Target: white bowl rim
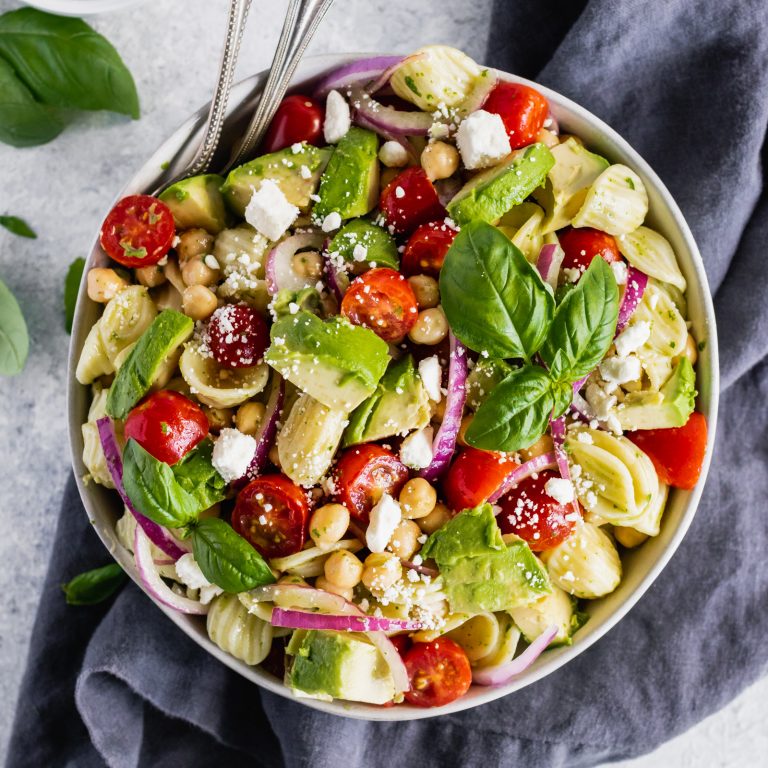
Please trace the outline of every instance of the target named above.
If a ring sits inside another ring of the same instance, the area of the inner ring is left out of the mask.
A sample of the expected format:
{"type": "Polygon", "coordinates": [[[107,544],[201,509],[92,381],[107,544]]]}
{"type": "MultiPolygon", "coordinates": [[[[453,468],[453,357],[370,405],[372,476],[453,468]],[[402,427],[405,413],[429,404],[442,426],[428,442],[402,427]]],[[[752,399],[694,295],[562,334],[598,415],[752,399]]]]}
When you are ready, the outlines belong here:
{"type": "Polygon", "coordinates": [[[66,16],[80,16],[93,15],[122,10],[148,1],[146,0],[25,0],[25,4],[54,14],[66,16]]]}

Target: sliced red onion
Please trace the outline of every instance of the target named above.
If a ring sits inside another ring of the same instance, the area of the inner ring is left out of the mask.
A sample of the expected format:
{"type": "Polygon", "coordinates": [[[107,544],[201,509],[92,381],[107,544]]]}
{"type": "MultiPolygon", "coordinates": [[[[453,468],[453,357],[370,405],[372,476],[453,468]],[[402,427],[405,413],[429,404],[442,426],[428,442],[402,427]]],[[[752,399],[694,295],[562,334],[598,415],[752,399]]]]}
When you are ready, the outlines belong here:
{"type": "Polygon", "coordinates": [[[436,481],[448,467],[454,453],[466,398],[466,381],[468,373],[467,352],[463,344],[450,332],[450,351],[448,381],[445,412],[444,417],[433,442],[433,458],[429,465],[418,474],[430,482],[436,481]]]}
{"type": "MultiPolygon", "coordinates": [[[[385,72],[390,72],[387,76],[387,82],[393,69],[403,61],[403,57],[393,56],[378,56],[357,60],[345,65],[333,71],[321,79],[314,89],[314,96],[318,99],[324,99],[331,90],[341,90],[353,85],[367,84],[373,81],[379,81],[385,72]]],[[[384,83],[377,87],[382,87],[384,83]]]]}
{"type": "Polygon", "coordinates": [[[559,135],[560,131],[559,124],[553,113],[550,112],[544,124],[544,128],[557,135],[559,135]]]}
{"type": "Polygon", "coordinates": [[[389,84],[391,78],[395,71],[405,64],[414,62],[425,57],[425,53],[416,53],[407,56],[393,63],[389,66],[373,81],[366,85],[365,90],[368,94],[374,94],[389,84]]]}
{"type": "Polygon", "coordinates": [[[423,623],[411,620],[394,619],[364,615],[339,615],[323,613],[319,613],[275,607],[272,612],[270,620],[273,626],[290,628],[324,630],[367,632],[382,632],[415,631],[423,628],[423,623]]]}
{"type": "Polygon", "coordinates": [[[350,98],[350,102],[353,109],[353,121],[359,125],[391,138],[396,136],[427,135],[433,123],[433,115],[419,111],[401,111],[381,104],[358,87],[354,87],[350,98]]]}
{"type": "Polygon", "coordinates": [[[490,503],[494,503],[525,479],[544,470],[554,468],[557,464],[554,452],[550,452],[537,456],[517,467],[507,476],[499,487],[488,500],[490,503]]]}
{"type": "Polygon", "coordinates": [[[570,480],[570,472],[567,455],[564,446],[566,431],[566,424],[564,415],[550,421],[550,429],[554,447],[555,458],[560,474],[563,479],[570,480]]]}
{"type": "Polygon", "coordinates": [[[574,394],[578,393],[582,388],[589,378],[591,374],[591,372],[582,378],[577,381],[573,383],[573,388],[574,394]]]}
{"type": "Polygon", "coordinates": [[[558,280],[560,269],[564,256],[564,250],[556,243],[549,243],[542,246],[536,265],[539,272],[542,278],[553,290],[557,289],[558,280]]]}
{"type": "Polygon", "coordinates": [[[518,656],[505,664],[472,670],[472,679],[475,684],[486,686],[493,686],[505,684],[528,669],[533,663],[548,646],[557,635],[558,631],[558,625],[552,625],[546,629],[518,656]]]}
{"type": "Polygon", "coordinates": [[[577,392],[574,392],[571,407],[572,413],[581,421],[588,424],[596,418],[592,408],[583,396],[577,392]]]}
{"type": "Polygon", "coordinates": [[[303,233],[290,236],[274,247],[268,254],[265,267],[265,274],[268,291],[272,296],[284,289],[296,291],[313,285],[314,281],[306,277],[298,275],[293,268],[292,261],[294,255],[299,251],[311,247],[319,250],[323,242],[323,235],[318,233],[303,233]]]}
{"type": "Polygon", "coordinates": [[[482,108],[488,97],[497,84],[498,80],[496,73],[492,70],[488,69],[485,76],[478,78],[475,84],[461,106],[461,111],[467,115],[482,108]]]}
{"type": "Polygon", "coordinates": [[[436,181],[434,185],[441,203],[445,208],[448,204],[456,195],[463,186],[462,182],[456,177],[449,177],[451,178],[436,181]]]}
{"type": "Polygon", "coordinates": [[[284,400],[285,385],[281,376],[274,371],[271,391],[266,406],[265,414],[254,436],[256,443],[256,449],[245,476],[247,480],[253,480],[261,473],[268,460],[268,455],[275,438],[284,400]]]}
{"type": "Polygon", "coordinates": [[[629,265],[627,275],[627,281],[622,300],[619,310],[615,336],[617,336],[626,328],[632,315],[641,301],[648,282],[648,275],[637,269],[629,265]]]}
{"type": "Polygon", "coordinates": [[[411,561],[401,558],[401,562],[404,567],[435,579],[440,573],[435,569],[422,565],[418,565],[411,561]]]}
{"type": "Polygon", "coordinates": [[[123,470],[121,452],[116,439],[112,422],[110,418],[105,416],[97,420],[97,426],[107,465],[114,484],[126,508],[135,518],[138,526],[140,526],[152,543],[164,552],[174,562],[188,551],[163,527],[138,512],[134,507],[126,492],[122,482],[123,470]]]}
{"type": "Polygon", "coordinates": [[[349,277],[342,271],[337,269],[327,252],[324,258],[325,265],[326,283],[328,288],[334,296],[340,305],[344,295],[349,285],[349,277]]]}

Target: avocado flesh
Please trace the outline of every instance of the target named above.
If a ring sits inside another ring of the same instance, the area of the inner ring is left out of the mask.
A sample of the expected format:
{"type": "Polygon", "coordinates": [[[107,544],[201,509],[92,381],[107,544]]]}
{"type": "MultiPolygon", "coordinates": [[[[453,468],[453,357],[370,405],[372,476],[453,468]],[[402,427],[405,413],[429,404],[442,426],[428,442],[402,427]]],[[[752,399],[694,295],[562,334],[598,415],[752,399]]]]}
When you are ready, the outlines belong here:
{"type": "Polygon", "coordinates": [[[352,263],[360,261],[379,267],[390,267],[394,269],[399,269],[399,261],[397,245],[392,235],[381,227],[363,219],[354,219],[345,225],[332,239],[327,249],[331,256],[337,254],[346,262],[352,263]],[[355,255],[356,246],[361,246],[365,251],[364,260],[355,255]]]}
{"type": "Polygon", "coordinates": [[[178,229],[202,228],[214,235],[226,228],[228,221],[228,213],[220,189],[225,180],[221,176],[214,174],[204,174],[184,179],[175,183],[161,193],[158,198],[167,205],[173,214],[175,224],[178,229]]]}
{"type": "Polygon", "coordinates": [[[500,359],[488,359],[480,358],[468,376],[466,384],[467,400],[467,406],[476,411],[491,393],[493,389],[515,370],[511,365],[500,359]]]}

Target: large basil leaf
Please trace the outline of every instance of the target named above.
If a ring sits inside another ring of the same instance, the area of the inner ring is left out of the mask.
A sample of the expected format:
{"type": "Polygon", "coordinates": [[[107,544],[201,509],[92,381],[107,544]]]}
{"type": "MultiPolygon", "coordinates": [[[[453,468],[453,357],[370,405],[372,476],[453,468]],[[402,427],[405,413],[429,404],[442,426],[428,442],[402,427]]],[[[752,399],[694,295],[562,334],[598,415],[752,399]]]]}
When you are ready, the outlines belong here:
{"type": "Polygon", "coordinates": [[[23,369],[28,355],[29,341],[26,324],[18,303],[13,295],[0,279],[0,375],[15,375],[23,369]]]}
{"type": "Polygon", "coordinates": [[[207,438],[195,448],[189,452],[178,462],[172,466],[172,472],[178,484],[195,499],[200,510],[208,509],[226,496],[226,483],[224,479],[212,465],[213,442],[207,438]]]}
{"type": "Polygon", "coordinates": [[[0,215],[0,226],[12,233],[18,236],[31,239],[36,239],[37,235],[27,222],[19,217],[11,215],[0,215]]]}
{"type": "Polygon", "coordinates": [[[85,264],[85,258],[79,257],[72,262],[69,268],[65,280],[64,293],[65,327],[67,333],[71,333],[74,316],[79,288],[85,264]]]}
{"type": "Polygon", "coordinates": [[[113,563],[108,565],[79,574],[66,584],[62,585],[66,601],[69,605],[91,605],[99,603],[107,599],[119,589],[127,580],[127,576],[119,564],[113,563]]]}
{"type": "Polygon", "coordinates": [[[554,313],[554,301],[551,291],[542,281],[539,274],[512,242],[496,228],[484,222],[473,222],[463,227],[448,250],[440,276],[440,289],[443,308],[453,333],[469,348],[499,358],[524,358],[528,363],[544,341],[554,313]]]}
{"type": "Polygon", "coordinates": [[[565,296],[558,307],[547,338],[540,351],[541,358],[546,364],[554,380],[573,382],[590,373],[603,358],[611,344],[615,333],[619,304],[618,288],[612,269],[602,258],[595,258],[574,289],[565,296]]]}
{"type": "Polygon", "coordinates": [[[227,592],[238,593],[275,581],[272,571],[259,553],[224,521],[218,518],[204,518],[192,529],[193,554],[204,576],[227,592]]]}

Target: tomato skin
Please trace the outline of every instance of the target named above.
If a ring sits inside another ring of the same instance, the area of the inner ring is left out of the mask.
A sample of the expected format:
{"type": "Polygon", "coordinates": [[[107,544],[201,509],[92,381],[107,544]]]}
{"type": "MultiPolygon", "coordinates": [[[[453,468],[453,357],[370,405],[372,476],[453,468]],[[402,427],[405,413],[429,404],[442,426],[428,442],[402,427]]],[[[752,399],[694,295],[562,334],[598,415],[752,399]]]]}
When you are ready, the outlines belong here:
{"type": "Polygon", "coordinates": [[[630,440],[649,456],[653,463],[661,481],[669,485],[688,490],[693,489],[698,482],[706,452],[708,430],[706,419],[702,413],[693,412],[684,426],[675,428],[640,430],[625,434],[630,440]]]}
{"type": "Polygon", "coordinates": [[[526,85],[517,83],[499,82],[490,93],[483,107],[485,111],[498,114],[504,123],[512,149],[524,147],[534,142],[538,133],[543,127],[549,113],[549,106],[545,97],[538,91],[526,85]]]}
{"type": "Polygon", "coordinates": [[[576,269],[583,273],[589,266],[596,255],[601,257],[609,264],[623,262],[614,237],[602,231],[590,228],[571,228],[560,236],[560,244],[564,251],[562,268],[576,269]]]}
{"type": "Polygon", "coordinates": [[[208,420],[200,406],[180,393],[170,390],[161,390],[146,397],[127,416],[124,429],[125,439],[132,438],[157,460],[174,465],[207,436],[209,429],[208,420]]]}
{"type": "Polygon", "coordinates": [[[446,637],[440,637],[428,643],[416,643],[405,653],[404,660],[411,684],[411,689],[404,694],[406,701],[416,706],[429,707],[443,706],[463,696],[469,689],[472,680],[471,665],[465,652],[458,644],[446,637]]]}
{"type": "Polygon", "coordinates": [[[356,325],[367,327],[388,343],[400,341],[411,329],[418,318],[418,311],[416,297],[409,283],[401,273],[391,268],[379,267],[368,271],[353,281],[343,298],[339,312],[356,325]]]}
{"type": "Polygon", "coordinates": [[[367,524],[370,510],[385,492],[396,498],[409,476],[408,469],[393,452],[376,444],[364,444],[348,448],[341,456],[334,470],[334,479],[335,491],[333,495],[335,501],[346,506],[353,518],[367,524]]]}
{"type": "Polygon", "coordinates": [[[236,368],[250,367],[258,364],[262,359],[269,340],[269,331],[265,321],[255,309],[246,305],[225,305],[216,309],[211,317],[208,328],[208,342],[213,356],[218,364],[225,367],[236,368]]]}
{"type": "Polygon", "coordinates": [[[268,558],[283,557],[300,551],[304,544],[309,513],[309,504],[305,492],[282,473],[261,476],[250,482],[238,495],[232,517],[232,528],[249,542],[259,553],[268,558]]]}
{"type": "Polygon", "coordinates": [[[388,226],[392,227],[395,233],[402,235],[411,233],[420,225],[434,220],[443,218],[447,215],[434,187],[421,167],[414,166],[406,169],[393,179],[382,192],[379,205],[388,226]],[[402,191],[398,197],[397,189],[402,191]]]}
{"type": "Polygon", "coordinates": [[[467,446],[452,463],[443,480],[442,489],[447,505],[453,512],[457,513],[465,509],[471,509],[485,502],[499,487],[506,477],[518,464],[502,453],[486,451],[467,446]]]}
{"type": "Polygon", "coordinates": [[[104,251],[115,261],[129,268],[151,266],[160,261],[170,249],[175,235],[175,226],[173,216],[168,206],[157,198],[147,195],[132,195],[121,199],[113,208],[104,220],[100,232],[100,244],[104,251]]]}
{"type": "Polygon", "coordinates": [[[409,239],[402,256],[401,271],[408,276],[420,274],[425,274],[437,277],[442,266],[447,252],[458,232],[443,221],[435,221],[420,225],[414,232],[409,239]]]}
{"type": "Polygon", "coordinates": [[[261,153],[269,153],[278,151],[296,143],[305,142],[317,146],[321,143],[324,117],[324,111],[321,105],[312,98],[294,93],[283,99],[276,112],[268,128],[260,148],[261,153]]]}

